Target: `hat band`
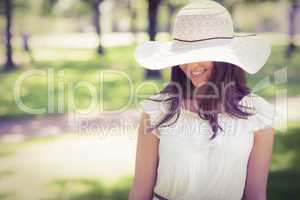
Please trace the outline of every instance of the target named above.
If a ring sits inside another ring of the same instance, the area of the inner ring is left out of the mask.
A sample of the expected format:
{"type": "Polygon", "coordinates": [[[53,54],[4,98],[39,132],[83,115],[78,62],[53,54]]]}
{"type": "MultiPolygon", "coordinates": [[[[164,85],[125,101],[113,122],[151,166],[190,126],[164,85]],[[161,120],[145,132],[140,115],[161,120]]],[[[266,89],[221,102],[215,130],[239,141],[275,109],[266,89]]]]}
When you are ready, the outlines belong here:
{"type": "Polygon", "coordinates": [[[209,40],[218,39],[233,39],[235,37],[242,37],[253,36],[257,35],[254,33],[252,34],[236,35],[230,36],[214,37],[201,39],[195,40],[186,40],[175,38],[172,39],[175,40],[183,42],[196,42],[209,40]]]}

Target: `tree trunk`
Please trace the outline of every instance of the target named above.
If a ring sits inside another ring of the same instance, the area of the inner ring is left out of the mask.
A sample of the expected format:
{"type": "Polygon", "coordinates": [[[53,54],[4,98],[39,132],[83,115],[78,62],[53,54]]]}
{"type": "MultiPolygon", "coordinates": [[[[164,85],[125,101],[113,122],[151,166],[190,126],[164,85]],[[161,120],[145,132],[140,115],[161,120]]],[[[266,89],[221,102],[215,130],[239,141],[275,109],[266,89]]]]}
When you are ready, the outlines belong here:
{"type": "Polygon", "coordinates": [[[172,24],[171,23],[176,10],[177,9],[181,7],[182,6],[175,5],[168,1],[167,4],[168,13],[169,19],[167,23],[167,30],[170,34],[171,37],[172,28],[172,24]]]}
{"type": "Polygon", "coordinates": [[[100,12],[99,7],[103,0],[92,0],[92,4],[93,18],[93,24],[97,35],[99,40],[99,43],[97,49],[97,53],[101,55],[102,54],[104,54],[104,50],[101,41],[101,34],[100,17],[100,12]]]}
{"type": "Polygon", "coordinates": [[[130,23],[130,30],[133,35],[135,39],[136,42],[137,38],[137,29],[136,25],[137,15],[136,7],[134,5],[136,2],[136,0],[132,0],[128,1],[128,10],[129,8],[131,22],[130,23]]]}
{"type": "Polygon", "coordinates": [[[12,54],[13,54],[12,50],[11,39],[12,39],[11,32],[11,27],[12,9],[12,0],[5,0],[4,2],[5,6],[4,13],[5,11],[6,25],[5,33],[6,51],[6,61],[4,65],[4,69],[6,70],[10,70],[15,68],[15,65],[12,58],[12,54]]]}
{"type": "Polygon", "coordinates": [[[297,48],[295,44],[294,43],[294,37],[296,30],[296,17],[298,10],[300,6],[300,4],[298,0],[293,0],[292,2],[291,0],[291,5],[289,13],[288,24],[288,28],[289,28],[288,32],[289,38],[289,43],[286,49],[286,54],[287,58],[290,58],[294,52],[295,52],[297,48]]]}
{"type": "MultiPolygon", "coordinates": [[[[156,36],[157,30],[157,17],[160,0],[148,0],[148,34],[151,41],[154,41],[156,36]]],[[[159,70],[146,70],[145,73],[146,78],[161,78],[161,74],[159,70]]]]}
{"type": "Polygon", "coordinates": [[[151,41],[154,41],[157,31],[157,19],[158,9],[160,2],[160,0],[148,0],[148,23],[149,21],[148,29],[148,33],[151,41]]]}

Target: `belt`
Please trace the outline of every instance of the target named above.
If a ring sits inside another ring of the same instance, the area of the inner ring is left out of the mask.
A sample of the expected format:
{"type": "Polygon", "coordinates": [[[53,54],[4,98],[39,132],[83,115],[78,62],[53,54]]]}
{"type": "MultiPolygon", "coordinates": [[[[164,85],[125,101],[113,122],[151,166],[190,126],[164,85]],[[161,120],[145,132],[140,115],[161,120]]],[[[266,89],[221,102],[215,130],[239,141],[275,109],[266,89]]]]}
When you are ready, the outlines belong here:
{"type": "Polygon", "coordinates": [[[168,199],[154,192],[153,195],[159,199],[160,200],[168,200],[168,199]]]}

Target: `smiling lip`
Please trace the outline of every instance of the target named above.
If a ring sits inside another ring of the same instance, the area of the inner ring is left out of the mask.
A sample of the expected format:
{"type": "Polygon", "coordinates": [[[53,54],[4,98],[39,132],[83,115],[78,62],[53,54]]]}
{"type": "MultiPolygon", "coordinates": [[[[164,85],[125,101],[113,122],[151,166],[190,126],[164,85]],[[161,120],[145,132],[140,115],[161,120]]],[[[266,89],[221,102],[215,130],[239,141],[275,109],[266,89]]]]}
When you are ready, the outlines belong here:
{"type": "Polygon", "coordinates": [[[191,72],[192,75],[195,76],[199,76],[203,74],[208,70],[206,69],[202,69],[200,70],[196,70],[191,72]]]}

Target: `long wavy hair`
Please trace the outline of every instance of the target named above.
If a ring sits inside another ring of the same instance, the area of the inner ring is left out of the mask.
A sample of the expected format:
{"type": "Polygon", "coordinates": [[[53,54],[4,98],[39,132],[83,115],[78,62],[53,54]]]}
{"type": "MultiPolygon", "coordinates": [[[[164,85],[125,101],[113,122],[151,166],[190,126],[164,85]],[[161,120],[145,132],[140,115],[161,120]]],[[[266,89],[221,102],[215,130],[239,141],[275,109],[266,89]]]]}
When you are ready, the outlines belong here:
{"type": "Polygon", "coordinates": [[[156,99],[148,97],[148,99],[155,101],[161,101],[167,102],[170,104],[169,108],[160,121],[149,128],[153,130],[159,127],[166,127],[171,125],[178,120],[180,113],[180,109],[184,99],[191,99],[195,98],[198,110],[197,113],[200,118],[208,121],[211,127],[213,134],[210,139],[213,139],[217,135],[219,130],[223,130],[218,121],[218,113],[226,113],[231,116],[245,119],[253,113],[247,111],[248,107],[239,103],[242,98],[252,92],[246,84],[246,75],[243,69],[233,64],[222,62],[213,62],[213,67],[211,75],[208,81],[197,87],[195,87],[183,71],[178,65],[171,68],[171,80],[161,91],[155,94],[167,94],[167,98],[160,99],[156,99]],[[170,124],[167,123],[176,115],[175,121],[170,124]],[[198,98],[196,94],[200,94],[200,96],[205,96],[205,98],[198,98]]]}

